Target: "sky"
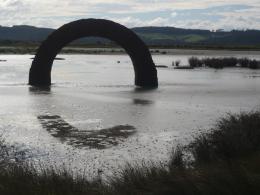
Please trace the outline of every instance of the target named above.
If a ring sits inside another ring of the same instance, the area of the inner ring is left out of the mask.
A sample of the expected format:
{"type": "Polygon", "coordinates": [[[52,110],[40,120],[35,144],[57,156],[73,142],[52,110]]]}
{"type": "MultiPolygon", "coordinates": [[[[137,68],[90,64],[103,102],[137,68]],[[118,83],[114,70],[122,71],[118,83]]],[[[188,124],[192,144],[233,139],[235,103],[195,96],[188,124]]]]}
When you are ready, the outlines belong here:
{"type": "Polygon", "coordinates": [[[173,0],[0,0],[0,26],[27,25],[31,25],[41,27],[47,27],[56,28],[68,22],[84,18],[101,18],[113,20],[129,27],[152,26],[170,26],[182,28],[203,29],[215,30],[220,29],[228,30],[237,29],[260,29],[260,0],[173,0]]]}

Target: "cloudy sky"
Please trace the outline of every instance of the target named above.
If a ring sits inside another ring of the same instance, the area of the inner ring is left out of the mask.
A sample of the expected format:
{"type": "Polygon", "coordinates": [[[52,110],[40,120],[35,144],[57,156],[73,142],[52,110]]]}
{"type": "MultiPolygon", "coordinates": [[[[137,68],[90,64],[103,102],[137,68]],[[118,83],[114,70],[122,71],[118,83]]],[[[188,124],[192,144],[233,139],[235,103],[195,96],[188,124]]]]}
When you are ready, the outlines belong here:
{"type": "Polygon", "coordinates": [[[213,30],[220,29],[230,30],[233,29],[260,29],[260,0],[0,0],[0,25],[5,26],[21,25],[22,24],[39,26],[40,27],[51,27],[56,28],[65,23],[82,18],[100,18],[111,19],[129,27],[144,26],[170,26],[188,28],[200,28],[213,30]]]}

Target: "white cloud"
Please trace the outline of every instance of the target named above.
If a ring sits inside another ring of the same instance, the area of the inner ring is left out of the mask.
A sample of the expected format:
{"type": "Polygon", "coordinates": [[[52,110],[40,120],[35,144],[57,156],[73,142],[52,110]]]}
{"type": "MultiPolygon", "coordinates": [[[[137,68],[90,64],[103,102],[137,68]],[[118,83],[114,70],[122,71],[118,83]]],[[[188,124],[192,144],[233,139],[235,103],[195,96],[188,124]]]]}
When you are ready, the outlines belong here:
{"type": "Polygon", "coordinates": [[[151,20],[144,20],[137,18],[131,17],[115,18],[111,18],[107,17],[103,19],[109,19],[114,21],[120,23],[129,27],[133,27],[150,26],[168,26],[169,22],[169,19],[167,18],[158,17],[151,20]]]}
{"type": "Polygon", "coordinates": [[[37,0],[0,0],[0,25],[11,26],[13,25],[24,24],[48,27],[58,27],[63,24],[76,19],[93,17],[98,18],[107,18],[112,19],[130,27],[137,26],[143,26],[147,25],[152,26],[175,26],[180,27],[216,29],[225,27],[226,29],[237,28],[256,28],[260,29],[260,0],[252,0],[248,1],[242,0],[185,0],[111,0],[45,0],[41,1],[37,0]],[[195,9],[205,9],[216,6],[224,6],[226,5],[242,5],[253,6],[247,10],[215,12],[209,13],[209,16],[221,16],[222,18],[212,22],[211,18],[200,20],[192,15],[186,18],[179,18],[179,12],[183,11],[183,12],[195,9]],[[159,14],[153,16],[153,12],[162,13],[161,17],[159,14]],[[167,12],[169,12],[168,16],[163,15],[167,12]]]}
{"type": "Polygon", "coordinates": [[[177,12],[172,12],[171,15],[171,17],[176,17],[177,16],[177,12]]]}

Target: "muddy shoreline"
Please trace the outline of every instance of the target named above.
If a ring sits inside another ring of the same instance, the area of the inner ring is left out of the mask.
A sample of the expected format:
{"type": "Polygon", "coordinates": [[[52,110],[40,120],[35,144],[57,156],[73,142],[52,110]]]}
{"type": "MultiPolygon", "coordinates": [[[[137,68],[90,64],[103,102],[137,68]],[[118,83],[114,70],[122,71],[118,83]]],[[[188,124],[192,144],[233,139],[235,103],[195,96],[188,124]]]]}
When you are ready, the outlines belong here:
{"type": "MultiPolygon", "coordinates": [[[[150,52],[154,55],[167,55],[165,54],[172,55],[203,55],[207,56],[216,55],[237,55],[239,54],[244,55],[260,55],[260,51],[258,50],[218,50],[196,49],[170,49],[154,48],[150,48],[150,52]]],[[[125,50],[122,48],[101,48],[75,47],[66,47],[62,49],[61,54],[89,54],[104,55],[102,54],[111,55],[117,55],[126,54],[125,50]]],[[[0,46],[0,55],[13,54],[35,54],[36,51],[38,47],[34,46],[0,46]]]]}

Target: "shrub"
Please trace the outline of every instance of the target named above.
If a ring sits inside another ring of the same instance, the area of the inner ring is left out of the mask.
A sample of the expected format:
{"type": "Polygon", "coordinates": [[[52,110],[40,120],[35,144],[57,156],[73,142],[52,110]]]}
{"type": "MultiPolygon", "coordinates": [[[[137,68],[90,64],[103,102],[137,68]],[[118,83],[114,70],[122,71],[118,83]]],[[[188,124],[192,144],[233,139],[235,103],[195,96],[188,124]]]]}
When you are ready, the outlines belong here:
{"type": "Polygon", "coordinates": [[[238,59],[238,64],[242,67],[248,67],[249,63],[250,60],[247,58],[242,58],[238,59]]]}
{"type": "Polygon", "coordinates": [[[260,61],[254,60],[250,60],[247,58],[242,58],[238,59],[233,57],[223,58],[207,58],[199,59],[195,57],[191,57],[190,59],[189,57],[189,65],[194,68],[203,66],[204,65],[207,67],[214,68],[218,69],[226,67],[235,67],[238,65],[240,65],[242,67],[247,67],[252,69],[256,69],[260,68],[260,61]]]}
{"type": "Polygon", "coordinates": [[[245,156],[260,151],[260,112],[256,112],[252,113],[243,113],[239,115],[229,115],[225,118],[220,119],[215,126],[209,133],[203,134],[197,137],[191,144],[191,150],[195,159],[195,163],[208,162],[214,162],[218,160],[225,160],[237,158],[245,156]]]}
{"type": "Polygon", "coordinates": [[[258,64],[259,62],[255,60],[251,60],[249,63],[249,68],[252,69],[257,69],[258,68],[258,64]]]}
{"type": "Polygon", "coordinates": [[[188,59],[190,67],[194,67],[192,68],[198,67],[202,67],[203,64],[201,60],[195,57],[192,57],[188,59]]]}
{"type": "Polygon", "coordinates": [[[176,61],[175,62],[175,66],[178,67],[179,67],[180,63],[180,61],[178,60],[176,61]]]}

